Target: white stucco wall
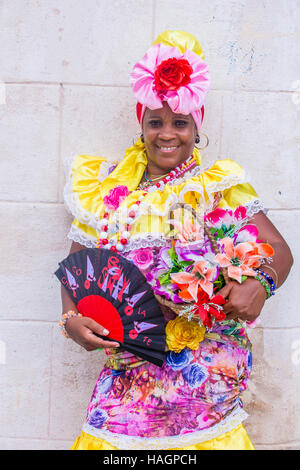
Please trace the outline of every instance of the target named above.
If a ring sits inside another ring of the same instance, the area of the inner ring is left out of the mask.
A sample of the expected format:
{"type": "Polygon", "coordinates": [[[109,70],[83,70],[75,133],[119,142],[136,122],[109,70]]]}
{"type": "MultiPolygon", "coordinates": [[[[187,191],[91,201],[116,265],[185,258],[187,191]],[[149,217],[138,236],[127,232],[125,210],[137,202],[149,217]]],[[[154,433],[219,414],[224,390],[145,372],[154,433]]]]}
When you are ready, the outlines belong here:
{"type": "Polygon", "coordinates": [[[300,67],[299,46],[300,5],[299,0],[111,0],[0,0],[0,183],[1,257],[0,354],[0,449],[67,449],[79,432],[94,384],[105,359],[99,351],[87,352],[61,336],[57,324],[61,313],[59,287],[53,273],[59,260],[65,257],[71,243],[65,239],[71,220],[63,205],[63,160],[75,153],[95,154],[118,160],[139,134],[135,113],[135,103],[129,84],[129,73],[134,63],[140,59],[157,35],[166,29],[182,29],[195,34],[201,43],[212,72],[212,87],[207,104],[203,131],[210,137],[210,145],[203,153],[204,163],[219,158],[233,158],[245,167],[254,186],[270,211],[269,216],[290,244],[296,261],[288,281],[266,305],[261,316],[263,324],[251,332],[254,351],[254,365],[251,383],[244,395],[245,409],[251,414],[245,425],[257,449],[300,449],[300,418],[299,387],[300,383],[299,246],[300,231],[299,162],[300,67]]]}

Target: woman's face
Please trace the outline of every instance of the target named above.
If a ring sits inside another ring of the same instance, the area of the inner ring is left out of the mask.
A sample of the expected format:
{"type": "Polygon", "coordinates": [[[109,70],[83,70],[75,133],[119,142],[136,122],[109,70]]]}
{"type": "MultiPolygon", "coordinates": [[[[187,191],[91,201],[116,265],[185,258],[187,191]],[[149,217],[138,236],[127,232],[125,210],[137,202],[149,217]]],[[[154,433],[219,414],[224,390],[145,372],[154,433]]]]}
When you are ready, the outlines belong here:
{"type": "Polygon", "coordinates": [[[186,115],[174,113],[165,101],[162,108],[154,110],[146,109],[143,119],[142,126],[148,161],[148,167],[155,173],[167,173],[186,160],[192,154],[197,133],[195,123],[191,115],[186,115]]]}

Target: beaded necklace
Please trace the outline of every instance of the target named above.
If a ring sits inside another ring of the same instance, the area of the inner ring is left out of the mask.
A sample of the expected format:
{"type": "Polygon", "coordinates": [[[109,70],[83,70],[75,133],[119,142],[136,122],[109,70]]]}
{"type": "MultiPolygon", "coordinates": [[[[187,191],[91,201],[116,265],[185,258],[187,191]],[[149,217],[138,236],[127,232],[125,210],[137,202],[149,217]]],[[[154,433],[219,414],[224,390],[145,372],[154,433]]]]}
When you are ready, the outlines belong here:
{"type": "Polygon", "coordinates": [[[169,175],[167,174],[154,178],[150,179],[148,179],[146,171],[146,169],[145,168],[144,176],[145,182],[139,184],[139,188],[141,189],[148,188],[146,187],[151,186],[151,183],[155,182],[153,181],[161,180],[165,177],[169,175]]]}
{"type": "Polygon", "coordinates": [[[109,249],[114,252],[120,252],[125,250],[130,237],[130,230],[132,225],[139,216],[139,206],[147,194],[159,190],[163,190],[166,184],[179,177],[183,174],[192,169],[196,164],[195,156],[191,155],[187,160],[179,165],[173,170],[172,170],[158,182],[154,184],[151,184],[153,180],[148,180],[144,183],[140,183],[136,190],[142,190],[142,194],[138,199],[129,209],[128,215],[125,223],[119,232],[119,241],[115,236],[108,238],[109,228],[108,221],[110,214],[113,210],[106,209],[103,217],[100,221],[101,232],[97,242],[97,247],[109,249]]]}

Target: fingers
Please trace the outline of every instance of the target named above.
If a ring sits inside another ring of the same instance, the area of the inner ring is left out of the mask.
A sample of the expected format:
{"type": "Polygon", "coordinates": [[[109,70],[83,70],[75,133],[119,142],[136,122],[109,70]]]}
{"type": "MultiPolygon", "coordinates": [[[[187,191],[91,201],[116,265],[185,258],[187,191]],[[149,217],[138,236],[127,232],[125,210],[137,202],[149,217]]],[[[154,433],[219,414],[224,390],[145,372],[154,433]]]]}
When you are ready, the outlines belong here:
{"type": "Polygon", "coordinates": [[[237,314],[232,312],[233,313],[228,313],[230,314],[226,315],[226,320],[234,320],[238,321],[239,318],[237,314]]]}
{"type": "Polygon", "coordinates": [[[101,325],[92,319],[86,317],[84,323],[85,328],[86,327],[87,331],[85,340],[86,339],[84,347],[89,350],[100,348],[117,348],[121,345],[118,342],[110,340],[105,340],[97,336],[107,336],[109,333],[109,331],[101,325]]]}
{"type": "Polygon", "coordinates": [[[217,292],[217,294],[223,296],[225,298],[227,298],[229,295],[234,285],[234,283],[228,283],[221,289],[217,292]]]}
{"type": "Polygon", "coordinates": [[[236,282],[231,282],[225,285],[218,293],[226,299],[226,302],[223,306],[223,310],[226,315],[226,320],[247,321],[251,321],[258,316],[265,300],[265,292],[262,290],[263,299],[261,299],[261,290],[258,291],[257,286],[251,279],[247,279],[244,283],[240,284],[236,282]]]}
{"type": "Polygon", "coordinates": [[[86,340],[87,338],[87,344],[86,342],[85,349],[87,346],[90,350],[98,348],[117,348],[121,346],[118,342],[110,340],[104,340],[100,338],[90,330],[88,330],[86,340]]]}
{"type": "Polygon", "coordinates": [[[231,302],[229,301],[228,301],[222,306],[223,308],[223,310],[226,315],[227,315],[233,311],[233,306],[231,302]]]}
{"type": "Polygon", "coordinates": [[[102,336],[107,336],[109,333],[109,331],[104,327],[91,318],[85,317],[84,321],[84,325],[88,328],[93,332],[98,334],[102,336]]]}
{"type": "Polygon", "coordinates": [[[229,301],[223,305],[224,314],[225,312],[226,316],[226,320],[237,319],[238,317],[237,313],[236,313],[234,308],[231,302],[229,301]]]}
{"type": "Polygon", "coordinates": [[[223,306],[223,310],[226,315],[226,320],[238,320],[239,318],[239,314],[238,316],[236,305],[233,304],[230,299],[232,297],[231,293],[233,288],[236,287],[236,283],[232,282],[230,282],[224,286],[219,292],[218,290],[218,294],[223,296],[223,297],[228,299],[224,305],[223,306]]]}

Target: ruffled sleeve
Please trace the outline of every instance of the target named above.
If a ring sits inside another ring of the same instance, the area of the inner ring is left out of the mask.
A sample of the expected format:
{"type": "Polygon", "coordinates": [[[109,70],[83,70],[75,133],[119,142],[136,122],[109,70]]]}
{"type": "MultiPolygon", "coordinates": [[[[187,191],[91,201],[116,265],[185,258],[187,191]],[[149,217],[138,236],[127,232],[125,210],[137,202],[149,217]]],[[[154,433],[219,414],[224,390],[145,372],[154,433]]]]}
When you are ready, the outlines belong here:
{"type": "Polygon", "coordinates": [[[95,229],[97,228],[98,216],[98,209],[102,199],[102,193],[101,188],[102,184],[99,178],[100,168],[107,160],[98,156],[78,155],[71,163],[71,167],[67,176],[67,182],[64,191],[64,199],[67,207],[74,217],[83,224],[87,224],[91,227],[95,229]]]}
{"type": "Polygon", "coordinates": [[[247,209],[248,215],[251,216],[260,211],[267,212],[264,207],[255,190],[246,180],[245,171],[240,165],[231,159],[216,160],[213,165],[207,169],[203,171],[197,176],[188,180],[177,188],[179,201],[189,204],[197,203],[203,206],[210,211],[217,192],[222,196],[217,206],[223,208],[235,209],[240,205],[244,205],[247,209]]]}
{"type": "Polygon", "coordinates": [[[205,174],[203,182],[209,198],[212,192],[215,193],[219,191],[222,193],[222,197],[217,207],[235,209],[241,205],[247,207],[248,216],[251,216],[260,211],[266,212],[264,206],[257,193],[250,183],[246,182],[246,178],[244,170],[239,164],[230,159],[218,160],[205,174]],[[218,179],[218,175],[223,174],[223,177],[219,183],[218,179]]]}
{"type": "Polygon", "coordinates": [[[246,206],[248,215],[251,216],[260,211],[267,212],[257,193],[250,183],[246,181],[246,176],[243,168],[233,160],[229,159],[222,160],[217,160],[213,166],[209,170],[204,173],[203,184],[206,189],[207,196],[211,199],[211,195],[221,191],[222,197],[217,207],[235,209],[241,205],[246,206]]]}
{"type": "Polygon", "coordinates": [[[249,207],[249,211],[251,207],[252,214],[260,210],[264,210],[263,205],[253,187],[249,183],[239,184],[232,187],[223,191],[223,197],[218,206],[223,208],[228,207],[232,209],[236,209],[240,205],[244,205],[249,207]]]}
{"type": "Polygon", "coordinates": [[[69,232],[67,236],[71,240],[81,244],[89,248],[93,248],[97,246],[97,231],[88,225],[80,223],[77,219],[74,219],[69,232]]]}
{"type": "Polygon", "coordinates": [[[102,202],[102,181],[108,176],[109,170],[109,165],[104,157],[81,155],[73,157],[67,166],[66,184],[64,190],[64,200],[68,210],[70,211],[74,218],[68,237],[74,241],[90,247],[96,246],[98,223],[99,225],[99,207],[102,202]]]}
{"type": "Polygon", "coordinates": [[[200,174],[200,181],[203,188],[203,192],[205,201],[209,200],[212,201],[215,193],[220,192],[224,193],[226,190],[244,182],[245,180],[245,173],[243,168],[238,164],[234,161],[230,159],[225,159],[223,160],[217,160],[211,167],[200,174]]]}

